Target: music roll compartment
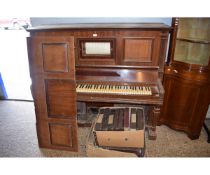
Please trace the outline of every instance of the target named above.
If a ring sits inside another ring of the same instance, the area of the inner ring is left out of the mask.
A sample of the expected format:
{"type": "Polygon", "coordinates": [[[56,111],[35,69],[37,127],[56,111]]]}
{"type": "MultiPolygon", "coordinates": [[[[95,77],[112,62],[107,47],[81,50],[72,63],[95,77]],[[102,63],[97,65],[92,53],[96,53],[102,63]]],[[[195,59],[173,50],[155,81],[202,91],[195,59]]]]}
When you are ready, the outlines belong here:
{"type": "Polygon", "coordinates": [[[144,114],[144,110],[143,108],[135,107],[104,107],[100,109],[96,119],[95,123],[93,123],[93,131],[92,131],[95,137],[95,141],[98,146],[105,148],[116,149],[120,149],[126,151],[143,148],[145,147],[145,127],[144,123],[145,118],[144,114]]]}

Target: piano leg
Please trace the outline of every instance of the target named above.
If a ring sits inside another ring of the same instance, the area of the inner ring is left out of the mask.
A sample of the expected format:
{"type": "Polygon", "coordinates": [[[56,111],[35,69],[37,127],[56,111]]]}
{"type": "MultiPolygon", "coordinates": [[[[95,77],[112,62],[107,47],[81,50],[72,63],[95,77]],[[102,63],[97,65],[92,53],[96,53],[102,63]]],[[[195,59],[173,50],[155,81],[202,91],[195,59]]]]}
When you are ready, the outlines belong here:
{"type": "Polygon", "coordinates": [[[148,132],[148,136],[149,140],[156,140],[157,135],[156,132],[157,120],[160,114],[160,106],[156,106],[154,107],[150,107],[149,117],[150,117],[147,127],[148,132]]]}

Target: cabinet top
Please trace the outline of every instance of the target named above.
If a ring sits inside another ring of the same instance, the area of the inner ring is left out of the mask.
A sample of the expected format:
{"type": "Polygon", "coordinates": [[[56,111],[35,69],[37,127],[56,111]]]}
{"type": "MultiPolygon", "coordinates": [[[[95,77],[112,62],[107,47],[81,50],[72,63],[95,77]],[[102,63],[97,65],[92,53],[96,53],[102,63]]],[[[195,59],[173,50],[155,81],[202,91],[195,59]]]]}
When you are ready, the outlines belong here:
{"type": "Polygon", "coordinates": [[[89,23],[81,24],[83,23],[79,23],[77,24],[67,24],[49,25],[45,25],[33,27],[28,28],[27,31],[31,31],[48,30],[59,30],[76,29],[114,29],[133,29],[152,30],[170,30],[171,28],[171,27],[163,23],[89,23]]]}

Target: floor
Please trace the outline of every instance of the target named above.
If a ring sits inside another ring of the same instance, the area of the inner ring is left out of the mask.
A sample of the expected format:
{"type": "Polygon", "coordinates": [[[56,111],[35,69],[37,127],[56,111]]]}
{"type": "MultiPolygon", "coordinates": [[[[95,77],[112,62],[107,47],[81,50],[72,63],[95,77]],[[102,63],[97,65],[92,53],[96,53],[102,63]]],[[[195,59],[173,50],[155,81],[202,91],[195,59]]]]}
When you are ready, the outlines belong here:
{"type": "MultiPolygon", "coordinates": [[[[39,149],[36,135],[35,120],[34,106],[33,102],[2,101],[0,101],[0,157],[86,157],[86,139],[89,132],[91,128],[79,128],[78,134],[79,142],[79,153],[74,153],[66,151],[59,151],[47,149],[39,149]]],[[[156,141],[153,141],[146,139],[146,151],[145,156],[148,157],[210,157],[210,145],[207,141],[207,135],[203,128],[201,133],[200,138],[196,140],[191,140],[182,132],[178,132],[171,129],[165,126],[157,126],[157,134],[158,136],[156,141]]]]}

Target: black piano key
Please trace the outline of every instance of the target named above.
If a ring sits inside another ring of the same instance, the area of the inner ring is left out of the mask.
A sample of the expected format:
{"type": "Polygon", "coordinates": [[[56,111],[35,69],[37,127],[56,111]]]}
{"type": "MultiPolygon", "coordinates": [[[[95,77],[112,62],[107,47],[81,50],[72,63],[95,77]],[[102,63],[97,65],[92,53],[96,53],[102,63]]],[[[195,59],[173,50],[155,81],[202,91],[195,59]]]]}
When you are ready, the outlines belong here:
{"type": "Polygon", "coordinates": [[[144,128],[144,122],[143,109],[137,109],[136,116],[136,129],[139,130],[143,130],[144,128]]]}

